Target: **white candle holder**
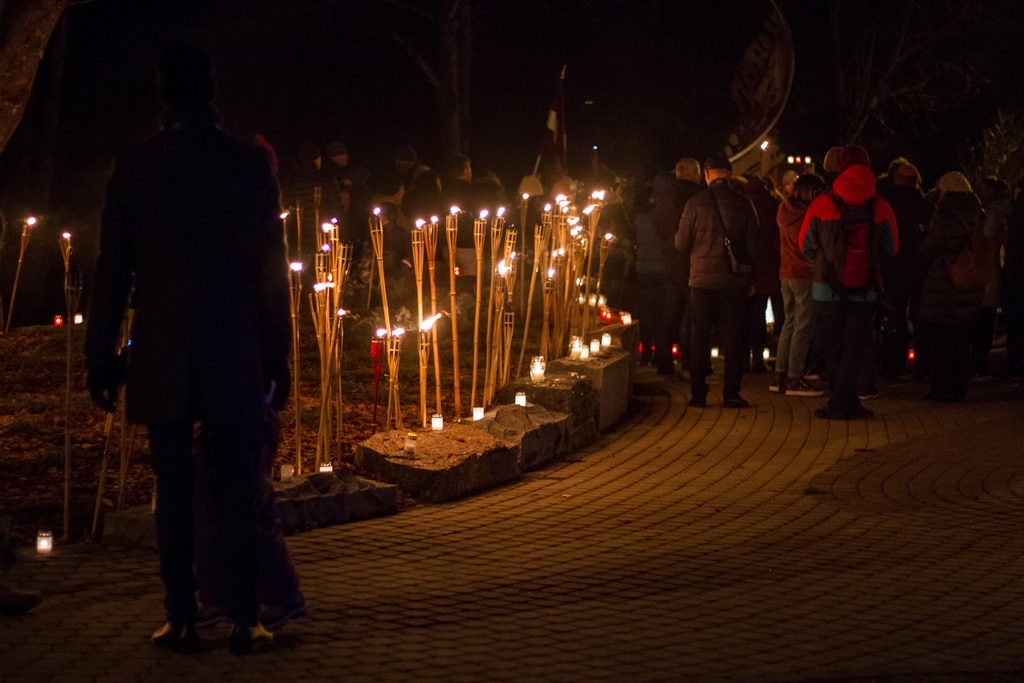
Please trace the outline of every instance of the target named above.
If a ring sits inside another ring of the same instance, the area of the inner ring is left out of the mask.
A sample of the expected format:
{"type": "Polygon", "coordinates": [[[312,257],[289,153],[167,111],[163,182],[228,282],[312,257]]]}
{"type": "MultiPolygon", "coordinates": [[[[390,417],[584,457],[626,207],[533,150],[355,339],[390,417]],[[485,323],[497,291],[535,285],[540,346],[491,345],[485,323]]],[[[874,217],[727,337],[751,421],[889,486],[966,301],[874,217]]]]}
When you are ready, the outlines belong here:
{"type": "Polygon", "coordinates": [[[282,482],[287,482],[291,481],[294,475],[294,465],[288,464],[282,464],[280,471],[280,477],[282,482]]]}
{"type": "Polygon", "coordinates": [[[601,352],[601,341],[595,338],[590,341],[589,346],[589,350],[590,354],[595,354],[601,352]]]}
{"type": "Polygon", "coordinates": [[[600,344],[601,346],[606,348],[612,346],[612,337],[610,333],[603,333],[601,337],[600,344]]]}
{"type": "Polygon", "coordinates": [[[720,354],[719,349],[718,347],[712,347],[710,352],[711,358],[718,358],[720,354]]]}
{"type": "Polygon", "coordinates": [[[44,530],[38,532],[36,548],[38,554],[48,554],[52,552],[53,548],[53,535],[51,531],[44,530]]]}
{"type": "Polygon", "coordinates": [[[324,473],[333,473],[333,465],[329,462],[320,463],[319,472],[324,473]]]}
{"type": "Polygon", "coordinates": [[[432,431],[442,431],[444,426],[443,416],[440,414],[433,414],[431,420],[431,427],[432,431]]]}
{"type": "Polygon", "coordinates": [[[580,358],[580,354],[583,347],[582,337],[574,336],[570,338],[569,353],[570,359],[576,360],[580,358]]]}
{"type": "Polygon", "coordinates": [[[590,356],[590,346],[583,346],[580,350],[578,356],[579,360],[589,360],[590,356]]]}
{"type": "Polygon", "coordinates": [[[485,412],[484,407],[478,406],[473,407],[473,411],[472,416],[473,421],[478,421],[484,418],[484,414],[485,412]]]}
{"type": "Polygon", "coordinates": [[[530,375],[531,381],[536,383],[544,380],[546,368],[546,362],[544,356],[535,356],[531,358],[530,369],[530,375]]]}
{"type": "Polygon", "coordinates": [[[621,312],[621,321],[623,325],[632,325],[632,318],[630,312],[621,312]]]}
{"type": "Polygon", "coordinates": [[[525,407],[527,405],[527,401],[525,392],[516,392],[515,399],[515,405],[521,406],[525,407]]]}
{"type": "Polygon", "coordinates": [[[403,449],[405,453],[410,454],[414,454],[416,451],[417,436],[414,432],[410,432],[406,434],[404,442],[403,449]]]}

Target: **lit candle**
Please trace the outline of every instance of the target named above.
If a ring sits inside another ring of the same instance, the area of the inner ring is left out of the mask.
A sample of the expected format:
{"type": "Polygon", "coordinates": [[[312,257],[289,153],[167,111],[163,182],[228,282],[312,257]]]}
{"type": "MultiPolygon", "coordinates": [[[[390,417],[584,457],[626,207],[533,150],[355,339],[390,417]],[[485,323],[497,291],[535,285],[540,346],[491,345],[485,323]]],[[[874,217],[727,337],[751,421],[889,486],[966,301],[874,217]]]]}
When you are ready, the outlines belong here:
{"type": "Polygon", "coordinates": [[[405,437],[403,449],[405,453],[411,454],[415,453],[416,449],[417,435],[413,432],[408,432],[405,437]]]}
{"type": "Polygon", "coordinates": [[[281,479],[282,482],[286,482],[291,481],[294,475],[294,466],[290,464],[283,464],[280,469],[281,479]]]}
{"type": "Polygon", "coordinates": [[[632,318],[630,312],[621,312],[621,321],[623,325],[632,325],[632,318]]]}
{"type": "Polygon", "coordinates": [[[53,536],[51,531],[47,531],[39,531],[37,537],[37,552],[41,554],[47,554],[51,552],[53,548],[53,536]]]}
{"type": "Polygon", "coordinates": [[[600,352],[601,348],[601,341],[596,338],[590,341],[589,348],[589,353],[594,354],[600,352]]]}
{"type": "Polygon", "coordinates": [[[582,339],[576,335],[570,338],[570,345],[569,349],[570,355],[570,359],[579,359],[583,346],[582,339]]]}
{"type": "Polygon", "coordinates": [[[610,333],[603,333],[599,344],[603,347],[607,347],[611,346],[612,342],[612,338],[610,333]]]}
{"type": "Polygon", "coordinates": [[[473,412],[472,416],[474,421],[478,421],[484,418],[484,407],[477,406],[473,408],[473,412]]]}
{"type": "Polygon", "coordinates": [[[333,472],[333,465],[329,462],[321,463],[319,470],[322,473],[329,473],[333,472]]]}
{"type": "Polygon", "coordinates": [[[76,313],[74,317],[74,324],[81,324],[85,321],[84,320],[83,314],[79,313],[76,313]]]}
{"type": "Polygon", "coordinates": [[[527,404],[526,393],[521,391],[516,393],[515,398],[515,405],[522,406],[526,406],[527,404]]]}
{"type": "Polygon", "coordinates": [[[590,346],[583,346],[579,352],[579,360],[588,360],[590,357],[590,346]]]}
{"type": "Polygon", "coordinates": [[[712,358],[718,358],[719,356],[719,351],[718,347],[712,347],[710,352],[712,358]]]}
{"type": "Polygon", "coordinates": [[[431,427],[433,431],[439,431],[443,430],[443,416],[440,414],[434,414],[431,419],[431,427]]]}
{"type": "Polygon", "coordinates": [[[59,315],[55,315],[53,319],[53,324],[56,326],[62,326],[63,324],[63,316],[59,315]]]}
{"type": "Polygon", "coordinates": [[[540,382],[544,379],[546,367],[546,362],[544,356],[535,356],[531,358],[530,371],[530,377],[533,382],[540,382]]]}

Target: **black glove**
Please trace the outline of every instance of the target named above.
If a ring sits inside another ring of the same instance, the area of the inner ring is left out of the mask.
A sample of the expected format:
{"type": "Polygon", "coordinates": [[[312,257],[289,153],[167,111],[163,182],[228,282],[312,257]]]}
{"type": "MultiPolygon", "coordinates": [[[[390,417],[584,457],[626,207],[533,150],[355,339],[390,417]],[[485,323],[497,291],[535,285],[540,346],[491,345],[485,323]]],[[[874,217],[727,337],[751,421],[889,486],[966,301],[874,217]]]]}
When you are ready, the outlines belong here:
{"type": "Polygon", "coordinates": [[[94,403],[106,412],[114,412],[116,401],[120,386],[125,382],[126,370],[123,356],[113,356],[102,361],[89,363],[87,367],[87,385],[89,393],[94,403]]]}
{"type": "Polygon", "coordinates": [[[285,406],[289,396],[292,381],[291,372],[287,360],[268,363],[265,370],[265,380],[267,384],[266,388],[268,392],[272,391],[270,402],[272,408],[276,411],[281,411],[285,406]]]}

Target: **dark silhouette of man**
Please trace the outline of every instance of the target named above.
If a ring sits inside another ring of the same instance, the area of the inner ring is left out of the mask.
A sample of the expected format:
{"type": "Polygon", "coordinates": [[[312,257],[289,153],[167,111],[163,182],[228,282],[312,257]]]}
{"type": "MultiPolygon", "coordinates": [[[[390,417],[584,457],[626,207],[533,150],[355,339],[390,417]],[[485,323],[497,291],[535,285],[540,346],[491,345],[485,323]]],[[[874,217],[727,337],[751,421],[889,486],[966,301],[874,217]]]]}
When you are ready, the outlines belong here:
{"type": "Polygon", "coordinates": [[[191,46],[166,49],[159,59],[160,93],[165,109],[163,131],[118,157],[108,183],[85,347],[90,395],[101,408],[112,411],[122,377],[114,348],[133,286],[134,327],[127,355],[127,421],[147,425],[157,489],[156,523],[167,623],[151,636],[156,645],[188,652],[197,651],[195,581],[193,570],[193,429],[198,422],[219,483],[217,507],[223,532],[219,562],[230,584],[231,650],[241,654],[270,643],[272,636],[258,621],[257,578],[257,495],[260,420],[265,395],[271,394],[274,409],[283,407],[290,388],[288,357],[290,342],[289,287],[278,189],[265,152],[222,133],[213,100],[216,85],[211,58],[191,46]]]}

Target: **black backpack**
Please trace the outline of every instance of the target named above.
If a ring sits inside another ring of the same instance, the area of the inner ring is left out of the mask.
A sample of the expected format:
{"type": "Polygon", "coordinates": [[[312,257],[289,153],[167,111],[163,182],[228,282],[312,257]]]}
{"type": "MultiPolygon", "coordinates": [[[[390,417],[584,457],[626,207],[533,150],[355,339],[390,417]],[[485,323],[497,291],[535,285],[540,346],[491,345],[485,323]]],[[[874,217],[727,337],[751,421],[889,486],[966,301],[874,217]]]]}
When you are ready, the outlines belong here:
{"type": "Polygon", "coordinates": [[[840,197],[833,193],[828,193],[839,212],[839,219],[834,230],[822,230],[819,239],[820,245],[819,256],[822,260],[821,269],[822,280],[840,295],[862,294],[878,285],[879,255],[878,245],[880,230],[874,219],[874,196],[859,206],[850,206],[840,197]]]}

